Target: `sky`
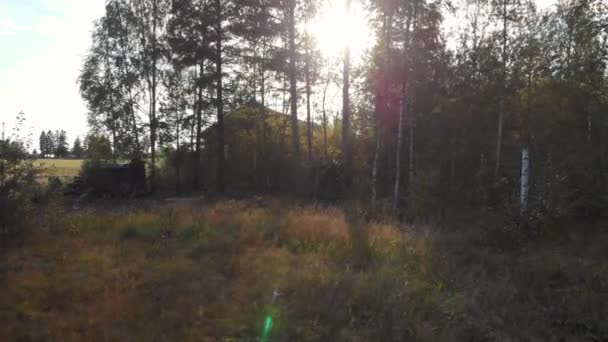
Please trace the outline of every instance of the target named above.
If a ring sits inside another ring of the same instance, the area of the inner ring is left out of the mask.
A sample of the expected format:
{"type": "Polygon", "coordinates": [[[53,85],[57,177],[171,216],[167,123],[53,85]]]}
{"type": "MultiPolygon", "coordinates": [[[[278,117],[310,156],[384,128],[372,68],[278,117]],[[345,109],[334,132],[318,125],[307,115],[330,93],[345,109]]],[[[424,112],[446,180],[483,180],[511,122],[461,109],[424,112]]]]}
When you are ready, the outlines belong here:
{"type": "MultiPolygon", "coordinates": [[[[15,125],[15,118],[20,111],[26,112],[25,130],[33,134],[33,147],[37,146],[37,138],[42,130],[66,130],[70,141],[77,136],[83,136],[87,130],[86,118],[87,108],[80,95],[77,82],[83,59],[90,44],[90,34],[93,27],[93,21],[103,15],[105,0],[0,0],[0,122],[5,122],[7,137],[15,125]]],[[[321,37],[321,47],[338,54],[344,36],[340,33],[345,25],[359,37],[367,35],[362,8],[356,7],[352,10],[357,17],[346,25],[337,0],[331,0],[324,18],[311,29],[321,37]]],[[[557,0],[536,0],[540,8],[546,8],[557,0]]],[[[355,54],[360,53],[364,44],[355,45],[355,54]]]]}
{"type": "Polygon", "coordinates": [[[86,106],[82,100],[78,88],[77,81],[83,58],[88,50],[93,21],[102,15],[104,10],[104,0],[0,0],[0,121],[6,122],[6,135],[10,135],[15,123],[15,117],[20,111],[24,111],[26,116],[25,129],[33,133],[35,147],[41,130],[67,130],[70,141],[86,132],[86,106]]]}

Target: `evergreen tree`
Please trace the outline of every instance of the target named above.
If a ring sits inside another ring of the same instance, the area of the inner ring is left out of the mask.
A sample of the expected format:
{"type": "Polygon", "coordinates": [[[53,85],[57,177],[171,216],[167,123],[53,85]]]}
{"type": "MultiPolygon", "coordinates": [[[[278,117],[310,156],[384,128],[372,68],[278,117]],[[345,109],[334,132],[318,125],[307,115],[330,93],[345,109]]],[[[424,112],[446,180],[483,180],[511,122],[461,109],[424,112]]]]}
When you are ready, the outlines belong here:
{"type": "Polygon", "coordinates": [[[56,158],[59,158],[64,157],[68,154],[69,148],[67,138],[67,133],[63,130],[59,130],[55,132],[54,139],[55,139],[54,146],[54,153],[56,158]]]}
{"type": "Polygon", "coordinates": [[[48,153],[47,148],[47,140],[46,133],[43,131],[42,131],[39,137],[39,146],[41,159],[46,157],[48,153]]]}
{"type": "Polygon", "coordinates": [[[56,148],[56,138],[54,133],[50,130],[48,130],[45,136],[46,136],[45,147],[46,145],[46,150],[49,156],[55,154],[56,148]]]}
{"type": "Polygon", "coordinates": [[[74,141],[71,153],[76,158],[82,158],[84,155],[84,150],[80,137],[76,137],[76,138],[74,141]]]}

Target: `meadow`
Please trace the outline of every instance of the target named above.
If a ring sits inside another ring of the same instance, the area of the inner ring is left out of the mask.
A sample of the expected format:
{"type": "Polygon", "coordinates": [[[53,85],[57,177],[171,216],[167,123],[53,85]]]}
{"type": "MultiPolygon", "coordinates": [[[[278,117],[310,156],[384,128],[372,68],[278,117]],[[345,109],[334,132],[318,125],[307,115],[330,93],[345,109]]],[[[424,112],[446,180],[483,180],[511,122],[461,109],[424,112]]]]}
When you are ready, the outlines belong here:
{"type": "Polygon", "coordinates": [[[36,159],[32,165],[41,171],[38,175],[38,179],[43,183],[47,182],[49,177],[57,177],[62,180],[70,181],[72,177],[76,176],[79,174],[83,159],[36,159]]]}
{"type": "MultiPolygon", "coordinates": [[[[501,230],[480,229],[481,221],[466,228],[439,229],[430,225],[409,226],[388,222],[358,222],[366,233],[355,238],[339,207],[317,208],[280,199],[260,197],[242,201],[224,200],[208,204],[200,200],[155,201],[145,200],[119,203],[99,203],[74,210],[59,202],[48,205],[32,222],[33,227],[20,243],[3,249],[0,267],[0,340],[11,341],[53,340],[66,341],[134,340],[139,341],[521,341],[603,341],[607,336],[607,251],[590,236],[576,234],[538,245],[523,243],[501,230]]],[[[596,228],[595,239],[607,240],[606,231],[596,228]]]]}

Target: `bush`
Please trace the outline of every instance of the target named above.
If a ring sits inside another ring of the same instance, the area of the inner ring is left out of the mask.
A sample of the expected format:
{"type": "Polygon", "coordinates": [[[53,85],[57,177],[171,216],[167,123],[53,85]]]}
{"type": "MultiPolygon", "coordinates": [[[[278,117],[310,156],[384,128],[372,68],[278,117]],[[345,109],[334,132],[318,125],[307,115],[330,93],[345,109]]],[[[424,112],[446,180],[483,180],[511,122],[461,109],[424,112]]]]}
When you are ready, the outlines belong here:
{"type": "Polygon", "coordinates": [[[428,220],[434,218],[439,214],[438,208],[441,208],[439,190],[435,184],[433,177],[425,173],[417,175],[411,182],[411,189],[409,195],[409,203],[410,215],[413,218],[420,220],[428,220]]]}
{"type": "Polygon", "coordinates": [[[37,185],[35,181],[35,170],[32,162],[28,157],[27,149],[21,141],[15,141],[5,140],[0,142],[0,235],[5,236],[11,236],[21,232],[29,215],[27,213],[31,207],[33,194],[37,185]]]}

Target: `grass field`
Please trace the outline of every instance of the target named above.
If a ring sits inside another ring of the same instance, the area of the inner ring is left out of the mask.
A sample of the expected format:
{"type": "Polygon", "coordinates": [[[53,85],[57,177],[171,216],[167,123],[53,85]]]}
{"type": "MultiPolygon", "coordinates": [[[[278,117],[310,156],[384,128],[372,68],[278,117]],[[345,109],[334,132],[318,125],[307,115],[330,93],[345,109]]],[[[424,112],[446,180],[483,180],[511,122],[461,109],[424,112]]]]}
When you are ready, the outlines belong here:
{"type": "Polygon", "coordinates": [[[428,226],[411,227],[385,223],[360,223],[367,233],[354,242],[341,210],[334,208],[321,209],[265,198],[245,201],[222,201],[211,205],[178,200],[179,204],[144,201],[127,202],[117,206],[99,204],[74,211],[56,203],[49,206],[35,221],[37,225],[20,245],[6,249],[0,259],[0,341],[117,341],[122,340],[145,341],[605,341],[608,336],[608,312],[606,231],[599,235],[571,235],[567,240],[532,246],[506,247],[510,236],[499,230],[473,229],[438,232],[428,226]]]}
{"type": "Polygon", "coordinates": [[[38,159],[34,161],[34,166],[40,168],[42,171],[38,177],[42,182],[46,182],[49,177],[70,178],[78,175],[79,173],[82,162],[82,159],[38,159]]]}

